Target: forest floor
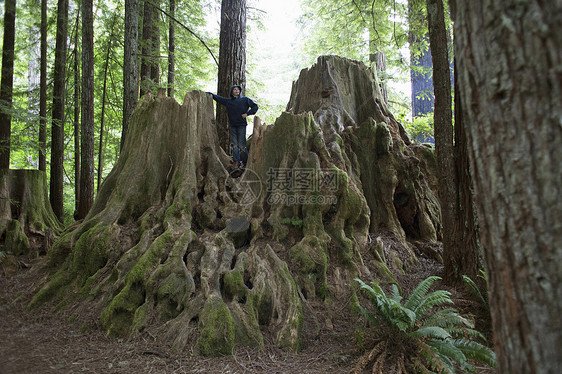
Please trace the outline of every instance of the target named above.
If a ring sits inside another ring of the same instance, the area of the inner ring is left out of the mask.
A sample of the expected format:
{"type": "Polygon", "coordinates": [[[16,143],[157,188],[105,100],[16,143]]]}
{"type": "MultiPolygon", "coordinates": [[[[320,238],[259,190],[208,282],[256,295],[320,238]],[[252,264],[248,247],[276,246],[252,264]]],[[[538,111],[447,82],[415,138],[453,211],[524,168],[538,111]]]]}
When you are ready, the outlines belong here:
{"type": "MultiPolygon", "coordinates": [[[[82,324],[68,311],[53,312],[52,305],[29,311],[25,308],[42,277],[41,269],[44,258],[37,258],[10,269],[0,269],[0,374],[87,373],[210,373],[255,373],[312,374],[349,373],[361,355],[357,345],[354,328],[357,324],[357,317],[352,317],[348,305],[331,306],[331,322],[322,321],[326,305],[305,305],[305,313],[310,331],[306,331],[306,347],[301,353],[292,353],[278,349],[264,333],[265,348],[261,350],[241,348],[232,356],[214,358],[202,357],[192,352],[176,353],[166,346],[158,342],[158,338],[149,333],[132,339],[107,338],[99,328],[82,324]]],[[[435,273],[435,266],[431,265],[415,276],[420,279],[435,273]]],[[[488,369],[482,368],[478,373],[493,373],[488,369]]]]}

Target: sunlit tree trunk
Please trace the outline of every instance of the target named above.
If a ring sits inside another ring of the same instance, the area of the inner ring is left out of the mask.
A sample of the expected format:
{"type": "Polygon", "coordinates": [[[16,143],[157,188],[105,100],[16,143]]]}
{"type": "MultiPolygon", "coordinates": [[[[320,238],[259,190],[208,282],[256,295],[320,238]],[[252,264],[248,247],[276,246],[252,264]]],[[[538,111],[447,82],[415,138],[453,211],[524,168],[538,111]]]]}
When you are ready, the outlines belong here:
{"type": "Polygon", "coordinates": [[[562,367],[562,233],[562,130],[561,123],[562,81],[560,70],[562,63],[562,36],[560,29],[561,1],[527,2],[506,0],[499,2],[458,1],[453,4],[456,60],[462,104],[466,114],[466,131],[483,247],[488,276],[490,305],[498,364],[497,373],[558,373],[562,367]]]}
{"type": "Polygon", "coordinates": [[[80,198],[77,216],[79,220],[86,216],[92,205],[94,200],[94,60],[93,37],[93,4],[92,0],[82,0],[82,79],[81,106],[82,110],[81,117],[81,162],[80,185],[80,198]]]}
{"type": "Polygon", "coordinates": [[[130,117],[138,102],[138,55],[138,31],[139,9],[139,0],[125,0],[125,18],[124,47],[123,80],[123,119],[121,141],[121,148],[122,150],[127,133],[130,117]]]}
{"type": "MultiPolygon", "coordinates": [[[[229,97],[229,91],[231,86],[235,84],[241,85],[245,93],[246,47],[246,23],[247,9],[246,0],[222,0],[221,11],[221,23],[219,57],[218,80],[217,94],[224,97],[229,97]]],[[[216,117],[218,129],[219,141],[222,148],[228,152],[229,148],[229,129],[228,120],[225,107],[221,105],[217,105],[217,113],[216,117]]]]}
{"type": "Polygon", "coordinates": [[[16,0],[5,0],[4,27],[1,77],[0,88],[0,104],[3,106],[0,109],[0,168],[8,169],[10,166],[10,157],[11,117],[12,99],[14,60],[15,28],[16,4],[16,0]]]}
{"type": "Polygon", "coordinates": [[[66,85],[65,81],[66,69],[66,63],[68,16],[68,0],[58,0],[56,44],[54,68],[53,99],[52,120],[51,162],[50,160],[50,201],[54,212],[58,219],[62,222],[64,213],[63,204],[63,163],[64,149],[65,93],[66,85]]]}

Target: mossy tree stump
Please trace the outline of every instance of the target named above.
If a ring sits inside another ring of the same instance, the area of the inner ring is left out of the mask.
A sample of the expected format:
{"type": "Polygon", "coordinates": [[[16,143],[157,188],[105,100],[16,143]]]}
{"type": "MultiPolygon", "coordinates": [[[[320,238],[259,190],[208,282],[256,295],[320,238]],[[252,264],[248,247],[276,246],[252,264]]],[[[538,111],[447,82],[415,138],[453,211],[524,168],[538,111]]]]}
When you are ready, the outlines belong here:
{"type": "Polygon", "coordinates": [[[53,213],[48,197],[48,192],[45,173],[38,170],[24,170],[0,169],[0,250],[13,255],[24,255],[29,253],[42,254],[47,252],[54,237],[62,231],[62,225],[53,213]]]}
{"type": "Polygon", "coordinates": [[[231,178],[228,172],[230,161],[218,144],[211,97],[200,92],[187,93],[181,106],[174,99],[144,97],[133,114],[127,139],[118,162],[101,187],[91,212],[79,225],[63,234],[50,251],[49,265],[58,270],[32,301],[32,307],[52,298],[64,303],[79,300],[100,310],[101,327],[110,335],[126,336],[150,328],[179,351],[195,347],[203,355],[231,354],[238,345],[263,346],[265,331],[273,336],[277,345],[294,351],[303,348],[303,303],[308,299],[331,301],[350,295],[353,277],[370,274],[364,256],[375,257],[383,275],[393,282],[389,267],[400,268],[415,264],[415,256],[408,248],[407,239],[436,240],[439,233],[438,206],[401,125],[389,113],[371,73],[360,63],[331,56],[320,58],[315,66],[304,70],[294,86],[288,109],[269,127],[256,119],[247,169],[241,178],[231,178]],[[400,256],[390,251],[382,238],[369,245],[372,232],[384,232],[407,249],[400,256]],[[233,226],[238,221],[245,224],[240,231],[233,226]]]}

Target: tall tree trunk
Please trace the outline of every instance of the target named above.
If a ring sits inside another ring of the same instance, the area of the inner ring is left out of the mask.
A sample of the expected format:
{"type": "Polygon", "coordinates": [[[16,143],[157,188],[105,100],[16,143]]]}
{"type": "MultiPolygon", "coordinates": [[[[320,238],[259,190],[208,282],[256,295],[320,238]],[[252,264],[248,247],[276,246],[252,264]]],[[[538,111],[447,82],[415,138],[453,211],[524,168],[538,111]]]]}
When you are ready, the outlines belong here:
{"type": "Polygon", "coordinates": [[[151,73],[152,50],[153,16],[153,7],[149,1],[145,0],[144,3],[142,30],[142,36],[140,44],[142,48],[140,74],[140,97],[144,96],[148,91],[149,93],[152,86],[150,81],[151,73]]]}
{"type": "MultiPolygon", "coordinates": [[[[114,36],[114,31],[118,12],[115,12],[112,22],[110,34],[107,47],[105,63],[104,70],[104,78],[102,98],[101,118],[100,123],[100,133],[99,142],[98,163],[97,188],[98,191],[102,181],[103,169],[104,134],[105,112],[106,103],[107,82],[109,67],[110,55],[112,48],[112,44],[114,36]]],[[[117,9],[120,11],[120,8],[117,9]]]]}
{"type": "MultiPolygon", "coordinates": [[[[463,275],[467,275],[477,282],[481,262],[477,224],[477,219],[474,209],[472,183],[468,155],[468,145],[465,132],[465,125],[462,104],[460,100],[460,89],[458,85],[458,79],[454,79],[455,117],[454,135],[455,141],[454,151],[455,163],[455,174],[457,191],[456,198],[457,198],[450,249],[444,253],[444,281],[452,285],[461,281],[463,275]]],[[[455,76],[459,73],[455,67],[455,76]]]]}
{"type": "Polygon", "coordinates": [[[9,169],[10,165],[10,157],[11,117],[13,81],[14,52],[15,38],[15,30],[16,0],[5,0],[4,27],[2,62],[0,89],[0,103],[2,107],[0,110],[0,169],[9,169]]]}
{"type": "Polygon", "coordinates": [[[168,97],[174,97],[174,91],[175,69],[175,20],[174,22],[175,14],[175,0],[169,0],[169,10],[171,16],[169,20],[169,44],[168,51],[169,55],[168,60],[168,97]]]}
{"type": "MultiPolygon", "coordinates": [[[[231,86],[235,84],[241,85],[245,94],[246,47],[246,21],[247,9],[246,0],[222,0],[221,11],[221,21],[218,76],[218,84],[217,93],[222,96],[229,97],[229,91],[231,86]]],[[[219,137],[219,143],[228,153],[229,147],[229,128],[226,110],[223,105],[217,105],[217,113],[216,117],[219,137]]]]}
{"type": "Polygon", "coordinates": [[[40,87],[39,110],[39,134],[38,138],[39,144],[39,153],[38,157],[39,163],[39,170],[46,172],[46,140],[47,94],[47,0],[41,0],[41,15],[40,38],[40,87]]]}
{"type": "Polygon", "coordinates": [[[85,217],[89,211],[94,201],[94,67],[93,34],[93,4],[92,0],[82,0],[82,87],[81,106],[82,110],[81,135],[81,162],[80,185],[80,199],[77,219],[81,219],[85,217]]]}
{"type": "Polygon", "coordinates": [[[562,130],[561,123],[562,81],[560,70],[562,63],[562,36],[560,29],[561,1],[541,2],[527,2],[505,0],[500,2],[459,1],[453,4],[455,43],[461,101],[466,114],[466,128],[474,186],[489,285],[490,305],[499,373],[558,373],[562,365],[562,252],[562,203],[560,191],[562,187],[562,130]]]}
{"type": "Polygon", "coordinates": [[[160,13],[156,10],[160,7],[159,0],[151,0],[156,7],[152,7],[153,11],[152,18],[152,29],[151,38],[152,42],[150,64],[150,78],[153,86],[159,87],[160,79],[160,65],[159,61],[160,57],[160,13]]]}
{"type": "Polygon", "coordinates": [[[446,30],[444,20],[443,0],[427,0],[428,25],[432,59],[435,103],[434,110],[434,130],[436,154],[438,167],[439,186],[439,197],[441,209],[442,237],[445,258],[448,251],[453,251],[452,238],[453,224],[456,211],[456,184],[454,173],[452,110],[451,88],[446,30]]]}
{"type": "Polygon", "coordinates": [[[74,99],[74,132],[73,136],[74,140],[74,170],[75,192],[75,213],[78,213],[80,198],[80,171],[81,167],[80,158],[80,118],[81,100],[79,100],[80,96],[80,63],[79,63],[81,56],[78,45],[79,39],[78,34],[79,36],[78,30],[80,23],[80,7],[77,12],[76,19],[74,39],[74,99]]]}
{"type": "Polygon", "coordinates": [[[50,176],[50,201],[54,212],[58,219],[62,222],[64,213],[63,204],[63,179],[64,175],[63,162],[64,150],[65,88],[66,63],[68,16],[68,0],[58,0],[57,21],[56,46],[55,52],[53,94],[52,125],[51,157],[50,176]]]}
{"type": "Polygon", "coordinates": [[[123,82],[124,86],[123,95],[123,119],[121,141],[120,148],[122,149],[125,141],[129,125],[130,117],[138,102],[138,61],[137,57],[138,53],[138,31],[139,9],[139,0],[125,0],[125,21],[124,44],[123,82]]]}

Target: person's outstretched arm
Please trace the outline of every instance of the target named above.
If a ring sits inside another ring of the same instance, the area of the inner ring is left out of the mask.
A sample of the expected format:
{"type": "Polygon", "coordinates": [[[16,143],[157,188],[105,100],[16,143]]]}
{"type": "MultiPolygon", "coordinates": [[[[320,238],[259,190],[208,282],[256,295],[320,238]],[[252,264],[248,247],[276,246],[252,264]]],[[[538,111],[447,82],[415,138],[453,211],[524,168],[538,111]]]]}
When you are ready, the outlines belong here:
{"type": "Polygon", "coordinates": [[[230,99],[214,94],[210,92],[205,92],[212,95],[213,99],[214,100],[218,103],[225,105],[228,100],[230,100],[230,99]]]}

